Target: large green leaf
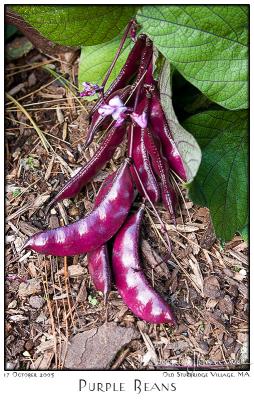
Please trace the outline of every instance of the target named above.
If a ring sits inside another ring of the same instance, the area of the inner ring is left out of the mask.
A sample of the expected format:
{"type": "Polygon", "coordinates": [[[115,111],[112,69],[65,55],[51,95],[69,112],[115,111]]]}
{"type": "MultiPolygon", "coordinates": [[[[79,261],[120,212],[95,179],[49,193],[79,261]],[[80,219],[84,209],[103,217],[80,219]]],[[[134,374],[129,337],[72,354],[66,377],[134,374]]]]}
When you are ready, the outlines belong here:
{"type": "MultiPolygon", "coordinates": [[[[81,52],[79,67],[79,82],[80,90],[82,90],[82,81],[90,82],[94,83],[101,84],[106,73],[113,59],[119,45],[120,41],[120,36],[119,36],[108,42],[101,44],[93,46],[88,46],[82,47],[81,52]]],[[[117,61],[106,85],[106,89],[110,84],[117,76],[125,61],[131,49],[131,42],[129,38],[125,44],[117,61]]],[[[86,99],[92,99],[91,97],[86,99]]]]}
{"type": "Polygon", "coordinates": [[[181,126],[178,120],[173,107],[172,100],[171,76],[170,65],[169,61],[165,61],[161,71],[159,82],[160,93],[161,103],[169,126],[171,131],[174,138],[175,143],[180,154],[183,160],[185,168],[188,181],[191,181],[195,176],[198,170],[200,164],[201,158],[201,151],[199,146],[193,135],[181,126]]]}
{"type": "Polygon", "coordinates": [[[186,120],[184,124],[185,128],[194,134],[202,150],[202,161],[198,173],[190,187],[189,193],[192,200],[198,204],[209,207],[212,219],[217,236],[224,241],[231,239],[235,232],[240,230],[246,225],[248,217],[248,137],[247,132],[248,126],[248,115],[246,111],[207,111],[202,113],[195,115],[186,120]]]}
{"type": "Polygon", "coordinates": [[[137,20],[142,26],[142,30],[151,37],[157,47],[170,62],[180,71],[182,75],[211,99],[226,108],[231,109],[243,109],[248,107],[248,8],[244,6],[235,6],[229,5],[221,6],[207,5],[197,6],[191,5],[189,6],[145,6],[137,13],[137,20]]]}
{"type": "Polygon", "coordinates": [[[87,45],[87,46],[109,41],[121,32],[124,27],[128,22],[135,15],[137,6],[108,6],[101,5],[97,6],[91,5],[73,5],[75,6],[65,5],[61,6],[55,5],[23,5],[21,6],[12,6],[12,9],[19,14],[31,25],[36,29],[44,36],[54,42],[63,45],[72,46],[87,45]]]}

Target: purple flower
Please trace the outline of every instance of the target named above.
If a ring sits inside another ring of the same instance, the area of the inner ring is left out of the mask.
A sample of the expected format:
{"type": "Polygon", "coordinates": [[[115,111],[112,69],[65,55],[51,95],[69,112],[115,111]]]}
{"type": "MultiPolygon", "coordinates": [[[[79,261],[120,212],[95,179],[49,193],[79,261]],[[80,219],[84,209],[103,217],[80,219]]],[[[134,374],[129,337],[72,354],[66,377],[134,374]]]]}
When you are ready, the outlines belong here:
{"type": "Polygon", "coordinates": [[[131,118],[142,128],[146,128],[147,124],[147,116],[146,112],[141,113],[143,114],[138,115],[137,113],[133,112],[134,113],[130,114],[131,118]]]}
{"type": "Polygon", "coordinates": [[[84,89],[80,94],[81,97],[91,96],[102,90],[102,87],[96,84],[94,84],[87,82],[83,82],[82,84],[84,87],[84,89]]]}
{"type": "Polygon", "coordinates": [[[113,115],[112,116],[112,118],[117,121],[118,126],[119,125],[123,122],[126,117],[125,111],[126,112],[128,108],[124,106],[124,105],[119,96],[116,96],[109,100],[108,104],[104,104],[100,107],[98,109],[98,113],[103,116],[113,115]]]}

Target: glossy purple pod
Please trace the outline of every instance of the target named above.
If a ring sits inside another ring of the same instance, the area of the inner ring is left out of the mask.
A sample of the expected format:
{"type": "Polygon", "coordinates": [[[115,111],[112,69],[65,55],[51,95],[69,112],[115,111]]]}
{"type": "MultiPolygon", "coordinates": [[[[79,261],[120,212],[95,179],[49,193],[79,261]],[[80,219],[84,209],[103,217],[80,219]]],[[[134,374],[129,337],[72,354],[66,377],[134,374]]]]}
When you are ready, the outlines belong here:
{"type": "MultiPolygon", "coordinates": [[[[91,252],[87,252],[88,267],[91,278],[96,289],[104,294],[104,299],[106,300],[109,292],[111,289],[111,285],[112,277],[109,259],[107,242],[100,247],[91,252]]],[[[112,173],[105,179],[99,190],[95,200],[94,207],[99,206],[99,205],[110,189],[112,185],[114,179],[115,173],[112,173]]]]}
{"type": "Polygon", "coordinates": [[[116,173],[117,172],[112,172],[114,173],[109,174],[104,180],[96,196],[94,204],[94,207],[97,207],[101,203],[104,198],[108,193],[112,186],[116,173]]]}
{"type": "Polygon", "coordinates": [[[110,267],[107,244],[104,244],[97,249],[92,251],[87,254],[88,268],[92,281],[96,289],[97,290],[103,293],[105,301],[111,289],[111,276],[112,276],[110,267]]]}
{"type": "Polygon", "coordinates": [[[122,142],[125,134],[126,128],[125,124],[116,128],[115,123],[105,137],[101,143],[99,147],[91,159],[80,169],[78,173],[68,180],[67,182],[59,192],[53,199],[50,204],[51,205],[56,202],[69,198],[73,197],[89,182],[112,157],[116,149],[122,142]]]}
{"type": "MultiPolygon", "coordinates": [[[[84,146],[86,147],[90,145],[95,135],[99,130],[100,129],[106,129],[109,124],[114,122],[111,115],[105,116],[100,114],[97,109],[97,111],[93,114],[92,118],[91,123],[88,130],[86,140],[84,146]]],[[[107,104],[113,97],[118,96],[123,102],[127,100],[129,95],[130,95],[132,87],[129,85],[114,92],[110,95],[106,101],[107,104]]]]}
{"type": "Polygon", "coordinates": [[[117,77],[112,83],[105,93],[104,98],[99,98],[92,109],[89,115],[93,115],[95,111],[97,111],[104,101],[108,101],[111,94],[117,90],[120,89],[128,84],[138,70],[140,63],[140,56],[145,45],[146,39],[145,35],[138,36],[138,38],[127,58],[125,63],[117,77]]]}
{"type": "Polygon", "coordinates": [[[148,281],[144,274],[139,252],[141,222],[144,211],[142,207],[138,212],[128,217],[124,224],[115,237],[113,248],[113,256],[112,260],[113,274],[116,286],[124,302],[136,316],[148,322],[157,324],[162,323],[168,323],[174,326],[175,320],[171,308],[153,288],[148,281]]]}
{"type": "Polygon", "coordinates": [[[95,250],[112,238],[121,226],[125,219],[129,211],[133,201],[134,191],[129,165],[129,160],[127,159],[118,170],[113,180],[112,185],[100,204],[85,217],[78,221],[68,225],[51,230],[38,233],[29,238],[24,247],[24,248],[34,250],[39,253],[60,256],[72,256],[78,254],[86,253],[95,250]]]}
{"type": "Polygon", "coordinates": [[[160,139],[163,147],[163,152],[167,159],[170,167],[179,177],[185,181],[187,180],[186,172],[182,158],[178,150],[171,133],[163,110],[160,101],[159,95],[155,87],[152,93],[150,112],[150,123],[152,131],[156,133],[160,139]]]}
{"type": "Polygon", "coordinates": [[[175,192],[169,180],[169,169],[167,161],[164,156],[162,152],[162,146],[159,137],[147,127],[144,130],[144,140],[145,146],[151,158],[153,168],[155,172],[161,181],[161,192],[162,198],[164,205],[169,212],[171,216],[174,223],[175,223],[175,213],[176,197],[175,192]]]}
{"type": "MultiPolygon", "coordinates": [[[[145,147],[144,140],[144,130],[138,125],[134,124],[133,131],[133,146],[132,157],[140,178],[152,202],[155,203],[160,200],[160,189],[152,169],[150,161],[149,156],[145,147]]],[[[138,179],[135,171],[131,165],[131,172],[136,186],[141,196],[145,197],[145,195],[138,179]]],[[[129,131],[131,128],[129,126],[129,131]]]]}
{"type": "Polygon", "coordinates": [[[150,63],[153,55],[153,47],[152,43],[150,39],[146,37],[146,45],[143,49],[141,55],[140,65],[139,67],[137,76],[136,81],[139,81],[148,69],[150,63]]]}

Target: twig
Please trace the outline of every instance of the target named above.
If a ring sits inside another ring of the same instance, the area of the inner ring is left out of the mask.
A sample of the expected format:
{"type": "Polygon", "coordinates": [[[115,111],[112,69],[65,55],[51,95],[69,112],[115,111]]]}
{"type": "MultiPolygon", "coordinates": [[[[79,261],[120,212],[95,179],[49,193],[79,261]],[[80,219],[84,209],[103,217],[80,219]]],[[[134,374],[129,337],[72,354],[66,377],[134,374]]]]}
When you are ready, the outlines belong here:
{"type": "Polygon", "coordinates": [[[47,152],[48,154],[48,147],[50,147],[50,145],[46,138],[44,136],[40,129],[36,124],[30,115],[22,105],[10,95],[7,93],[6,92],[6,97],[17,106],[20,111],[27,117],[33,126],[37,133],[43,145],[47,152]]]}
{"type": "Polygon", "coordinates": [[[131,28],[134,23],[134,20],[131,20],[128,24],[125,31],[118,48],[113,60],[104,78],[101,86],[103,88],[101,93],[101,97],[104,97],[104,88],[107,81],[114,67],[116,62],[119,57],[120,53],[127,38],[129,32],[131,28]]]}

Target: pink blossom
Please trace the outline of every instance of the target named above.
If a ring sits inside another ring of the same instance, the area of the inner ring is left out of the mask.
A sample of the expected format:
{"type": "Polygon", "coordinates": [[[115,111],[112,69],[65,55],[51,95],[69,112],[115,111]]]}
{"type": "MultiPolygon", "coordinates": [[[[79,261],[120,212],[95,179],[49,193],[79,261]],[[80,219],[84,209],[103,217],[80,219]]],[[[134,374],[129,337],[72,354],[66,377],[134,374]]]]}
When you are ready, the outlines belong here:
{"type": "Polygon", "coordinates": [[[82,84],[84,87],[84,89],[80,94],[81,97],[91,96],[98,92],[102,90],[102,87],[97,85],[98,84],[94,84],[87,82],[83,82],[82,84]]]}
{"type": "Polygon", "coordinates": [[[100,107],[98,109],[98,113],[103,116],[113,115],[112,116],[112,118],[117,121],[118,124],[120,125],[126,117],[125,111],[126,112],[127,111],[127,107],[125,107],[122,101],[119,96],[116,96],[109,100],[108,104],[104,104],[100,107]]]}

